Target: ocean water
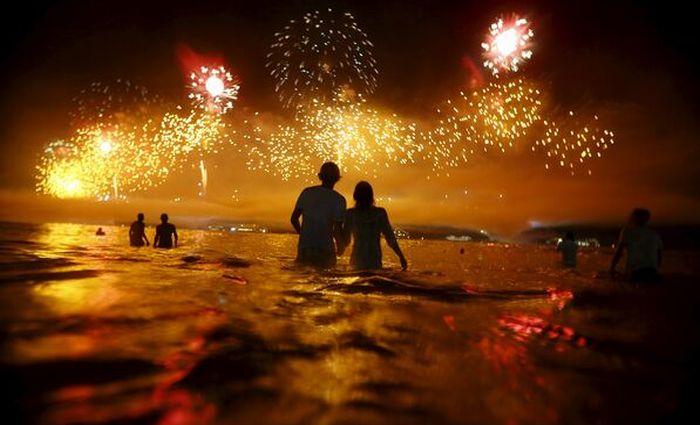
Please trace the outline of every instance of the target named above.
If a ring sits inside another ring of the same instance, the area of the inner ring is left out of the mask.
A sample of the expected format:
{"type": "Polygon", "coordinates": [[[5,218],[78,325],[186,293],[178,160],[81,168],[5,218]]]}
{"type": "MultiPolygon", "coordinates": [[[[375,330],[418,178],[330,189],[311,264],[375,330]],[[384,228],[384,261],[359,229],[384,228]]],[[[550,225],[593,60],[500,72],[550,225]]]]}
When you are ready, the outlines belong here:
{"type": "Polygon", "coordinates": [[[31,225],[0,223],[0,314],[5,415],[12,423],[307,424],[564,424],[683,423],[693,410],[698,348],[698,254],[685,252],[666,252],[663,268],[666,282],[656,287],[637,288],[605,278],[610,249],[582,250],[576,271],[560,267],[558,253],[545,246],[400,240],[411,269],[402,273],[392,252],[385,248],[385,271],[357,274],[346,270],[347,257],[340,258],[338,270],[321,272],[294,266],[295,235],[248,234],[179,230],[181,246],[170,251],[127,247],[127,228],[103,226],[107,236],[94,236],[96,226],[69,224],[31,225]]]}

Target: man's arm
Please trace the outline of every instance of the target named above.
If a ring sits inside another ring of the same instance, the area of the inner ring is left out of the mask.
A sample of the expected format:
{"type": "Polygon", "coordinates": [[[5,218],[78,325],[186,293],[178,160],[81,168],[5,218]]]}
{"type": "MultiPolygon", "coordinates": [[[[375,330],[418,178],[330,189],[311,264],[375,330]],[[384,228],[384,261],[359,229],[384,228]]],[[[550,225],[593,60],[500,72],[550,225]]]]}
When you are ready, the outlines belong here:
{"type": "Polygon", "coordinates": [[[299,234],[301,230],[301,225],[300,220],[299,220],[302,214],[302,210],[299,208],[295,208],[293,212],[292,213],[290,221],[296,232],[297,233],[299,234]]]}
{"type": "Polygon", "coordinates": [[[160,237],[159,232],[157,227],[155,232],[153,246],[155,249],[158,245],[158,244],[160,237]]]}
{"type": "Polygon", "coordinates": [[[352,228],[351,219],[352,221],[351,213],[346,212],[344,221],[341,228],[340,233],[340,243],[337,244],[337,249],[338,255],[342,255],[344,251],[350,243],[351,239],[352,228]]]}
{"type": "Polygon", "coordinates": [[[174,243],[174,247],[177,247],[178,243],[178,235],[175,227],[173,224],[173,229],[174,243]]]}
{"type": "Polygon", "coordinates": [[[148,246],[150,245],[145,230],[145,226],[142,230],[141,235],[143,240],[145,241],[147,247],[148,246]]]}

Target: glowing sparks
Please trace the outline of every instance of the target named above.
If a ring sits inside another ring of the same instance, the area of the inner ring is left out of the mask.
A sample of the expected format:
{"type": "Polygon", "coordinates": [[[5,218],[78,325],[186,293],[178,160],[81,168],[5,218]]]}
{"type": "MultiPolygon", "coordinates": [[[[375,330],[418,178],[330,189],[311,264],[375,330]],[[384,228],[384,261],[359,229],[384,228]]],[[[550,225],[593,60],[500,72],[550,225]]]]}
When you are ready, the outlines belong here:
{"type": "Polygon", "coordinates": [[[389,168],[392,164],[413,162],[415,139],[415,128],[410,124],[405,124],[394,114],[385,114],[369,107],[362,100],[358,102],[335,102],[331,105],[315,101],[310,112],[301,118],[302,140],[314,149],[319,158],[331,158],[342,168],[347,169],[351,167],[358,171],[375,174],[379,168],[389,168]]]}
{"type": "Polygon", "coordinates": [[[504,71],[510,71],[514,72],[518,71],[522,64],[531,58],[532,54],[531,46],[534,33],[530,27],[530,23],[524,18],[513,17],[510,21],[506,21],[499,19],[490,26],[487,38],[481,45],[484,51],[484,66],[489,69],[495,76],[504,71]]]}
{"type": "Polygon", "coordinates": [[[559,168],[565,170],[573,176],[578,172],[584,171],[590,175],[592,171],[588,166],[590,161],[601,158],[606,150],[614,144],[614,133],[609,130],[599,128],[599,118],[594,115],[592,120],[581,117],[570,110],[562,119],[545,120],[543,123],[545,128],[542,137],[536,141],[532,148],[532,152],[543,151],[546,156],[544,167],[548,170],[559,168]]]}
{"type": "Polygon", "coordinates": [[[191,91],[189,97],[192,101],[194,106],[205,110],[212,113],[222,114],[233,108],[233,103],[237,98],[240,87],[235,77],[222,66],[211,68],[203,66],[196,72],[192,72],[190,76],[190,87],[191,91]]]}
{"type": "Polygon", "coordinates": [[[275,89],[284,107],[288,108],[308,105],[314,100],[326,102],[335,97],[340,90],[345,89],[350,93],[365,95],[373,93],[377,85],[377,64],[372,52],[373,46],[366,33],[359,28],[353,16],[349,13],[337,13],[330,9],[310,12],[300,19],[290,21],[283,30],[275,34],[275,39],[267,56],[268,60],[267,67],[275,81],[275,89]]]}
{"type": "Polygon", "coordinates": [[[38,168],[38,176],[37,191],[61,198],[91,197],[103,200],[119,198],[123,198],[123,194],[146,189],[159,183],[162,174],[154,160],[156,156],[150,154],[148,141],[153,129],[149,123],[140,128],[124,129],[120,127],[93,126],[78,129],[68,142],[58,144],[54,143],[48,146],[38,168]],[[59,155],[59,149],[64,150],[59,155]]]}
{"type": "Polygon", "coordinates": [[[427,147],[426,155],[432,163],[435,171],[449,167],[455,167],[467,162],[478,152],[488,152],[492,150],[502,153],[514,148],[525,139],[528,131],[541,117],[542,110],[541,91],[537,86],[519,79],[505,83],[496,82],[490,83],[485,87],[469,94],[461,93],[457,99],[445,101],[438,111],[440,118],[436,126],[424,135],[427,147]]]}
{"type": "Polygon", "coordinates": [[[293,125],[281,125],[271,131],[264,131],[258,128],[250,150],[251,158],[248,162],[250,169],[260,169],[280,175],[284,180],[301,175],[308,170],[311,176],[319,161],[333,160],[345,171],[352,169],[364,174],[376,176],[381,170],[388,169],[393,165],[413,163],[420,148],[416,140],[416,129],[414,124],[404,122],[395,115],[381,112],[368,106],[364,100],[352,102],[337,98],[329,103],[314,101],[308,107],[305,114],[298,115],[293,125]]]}

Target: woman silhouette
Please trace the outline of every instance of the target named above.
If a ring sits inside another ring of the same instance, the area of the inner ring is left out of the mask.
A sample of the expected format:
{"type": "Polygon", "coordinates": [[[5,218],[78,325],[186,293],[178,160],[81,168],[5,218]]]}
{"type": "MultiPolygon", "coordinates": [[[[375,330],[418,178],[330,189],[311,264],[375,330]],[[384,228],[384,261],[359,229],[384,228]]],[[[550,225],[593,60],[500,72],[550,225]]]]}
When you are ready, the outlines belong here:
{"type": "Polygon", "coordinates": [[[343,238],[344,246],[349,245],[351,236],[354,241],[351,254],[350,264],[355,269],[382,269],[382,254],[380,244],[380,237],[382,233],[388,244],[398,256],[403,270],[407,269],[407,263],[394,234],[385,209],[374,206],[373,187],[367,181],[361,181],[356,185],[353,195],[356,204],[355,208],[349,209],[346,213],[343,229],[343,238]]]}

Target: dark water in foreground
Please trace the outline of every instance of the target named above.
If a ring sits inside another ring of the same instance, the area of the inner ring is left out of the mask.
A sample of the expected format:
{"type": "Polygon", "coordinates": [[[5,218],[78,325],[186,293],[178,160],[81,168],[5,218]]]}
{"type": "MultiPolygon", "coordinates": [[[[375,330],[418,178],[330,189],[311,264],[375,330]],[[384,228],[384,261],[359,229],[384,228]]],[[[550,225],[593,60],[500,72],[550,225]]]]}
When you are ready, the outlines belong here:
{"type": "MultiPolygon", "coordinates": [[[[5,418],[17,417],[8,423],[313,424],[565,424],[686,423],[693,410],[697,370],[699,310],[697,254],[668,252],[664,267],[668,277],[662,288],[634,289],[595,276],[608,265],[609,251],[584,251],[578,272],[559,268],[557,254],[546,247],[468,244],[434,241],[401,241],[412,269],[406,273],[388,270],[379,274],[321,273],[293,268],[294,240],[292,235],[240,235],[182,230],[182,247],[168,252],[125,247],[127,228],[106,227],[107,237],[94,237],[95,226],[52,224],[40,226],[0,224],[0,311],[5,418]]],[[[387,265],[397,267],[393,256],[387,265]]]]}

